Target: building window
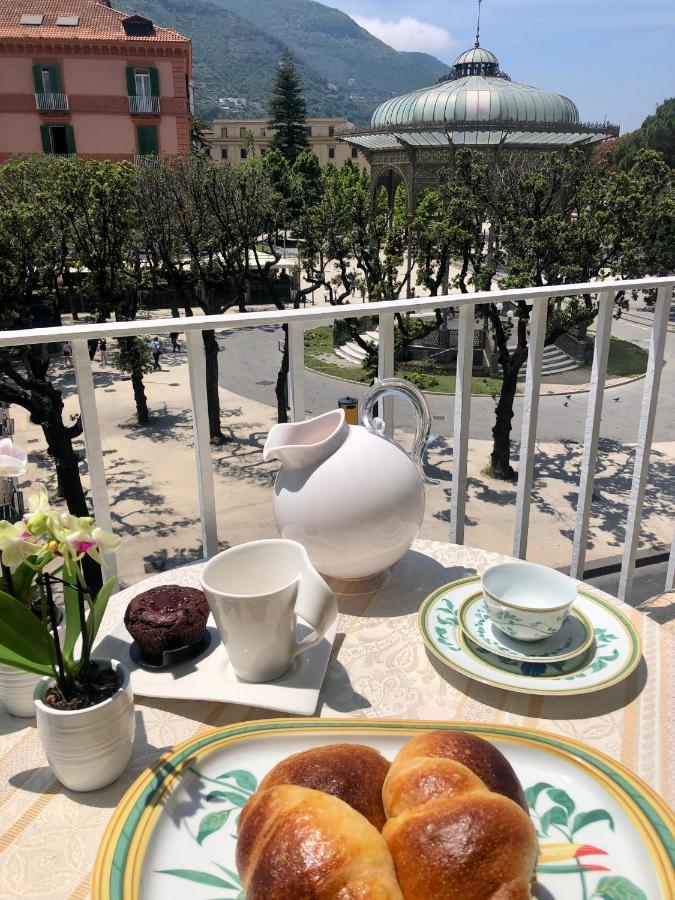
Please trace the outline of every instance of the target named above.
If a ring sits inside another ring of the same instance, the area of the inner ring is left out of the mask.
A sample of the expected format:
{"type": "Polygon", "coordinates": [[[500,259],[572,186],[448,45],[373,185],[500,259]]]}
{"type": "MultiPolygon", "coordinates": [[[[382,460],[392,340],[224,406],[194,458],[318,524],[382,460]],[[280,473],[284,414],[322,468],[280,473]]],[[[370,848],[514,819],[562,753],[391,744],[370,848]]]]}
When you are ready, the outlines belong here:
{"type": "Polygon", "coordinates": [[[154,156],[158,155],[158,140],[157,127],[153,125],[139,125],[137,128],[137,138],[138,154],[141,156],[154,156]]]}
{"type": "Polygon", "coordinates": [[[55,63],[41,63],[33,66],[33,70],[34,84],[36,93],[45,95],[60,94],[62,90],[59,65],[55,63]]]}
{"type": "Polygon", "coordinates": [[[264,156],[266,152],[266,148],[265,147],[261,147],[260,150],[260,156],[262,157],[264,156]]]}
{"type": "Polygon", "coordinates": [[[240,148],[240,158],[243,160],[247,159],[247,148],[240,148]]]}
{"type": "Polygon", "coordinates": [[[357,159],[358,157],[358,148],[353,146],[351,149],[351,158],[353,159],[357,159]]]}
{"type": "Polygon", "coordinates": [[[335,157],[335,147],[329,147],[328,150],[328,155],[329,159],[334,159],[335,157]]]}
{"type": "Polygon", "coordinates": [[[138,97],[148,97],[152,95],[150,80],[150,73],[148,69],[135,69],[135,95],[138,97]]]}
{"type": "Polygon", "coordinates": [[[43,150],[46,154],[53,155],[64,155],[76,153],[73,128],[68,125],[41,125],[41,135],[43,150]]]}
{"type": "Polygon", "coordinates": [[[127,67],[126,72],[127,90],[128,96],[144,98],[159,97],[159,83],[158,70],[153,67],[141,68],[127,67]]]}
{"type": "Polygon", "coordinates": [[[223,127],[222,129],[221,127],[221,136],[222,138],[226,138],[228,134],[228,130],[227,127],[223,127]]]}
{"type": "Polygon", "coordinates": [[[261,133],[260,131],[261,137],[266,137],[266,130],[265,128],[261,128],[261,133]]]}
{"type": "Polygon", "coordinates": [[[328,131],[329,136],[334,136],[334,132],[335,132],[334,126],[329,126],[328,131]]]}
{"type": "Polygon", "coordinates": [[[247,129],[244,127],[240,127],[240,137],[245,137],[247,132],[247,129]]]}
{"type": "Polygon", "coordinates": [[[221,148],[221,159],[225,160],[228,159],[228,150],[225,146],[225,148],[221,148]]]}

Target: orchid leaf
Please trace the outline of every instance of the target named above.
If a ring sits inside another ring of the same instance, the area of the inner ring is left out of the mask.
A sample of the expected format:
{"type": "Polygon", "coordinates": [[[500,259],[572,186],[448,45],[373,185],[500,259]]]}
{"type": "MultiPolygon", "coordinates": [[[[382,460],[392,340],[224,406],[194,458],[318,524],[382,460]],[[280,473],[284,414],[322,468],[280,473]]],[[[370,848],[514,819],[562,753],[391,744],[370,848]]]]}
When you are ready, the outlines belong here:
{"type": "MultiPolygon", "coordinates": [[[[47,674],[51,673],[52,651],[46,629],[38,618],[17,599],[6,593],[0,591],[0,650],[27,664],[38,665],[40,672],[45,665],[49,668],[47,674]]],[[[9,665],[16,665],[16,662],[8,662],[9,665]]],[[[32,667],[29,671],[36,670],[32,667]]]]}
{"type": "Polygon", "coordinates": [[[117,581],[116,577],[113,576],[104,582],[93,603],[87,622],[90,643],[93,645],[112,593],[117,581]]]}
{"type": "Polygon", "coordinates": [[[72,662],[75,645],[80,634],[79,603],[75,576],[64,573],[64,579],[65,583],[63,589],[64,604],[65,610],[65,633],[62,650],[64,658],[69,662],[72,662]]]}

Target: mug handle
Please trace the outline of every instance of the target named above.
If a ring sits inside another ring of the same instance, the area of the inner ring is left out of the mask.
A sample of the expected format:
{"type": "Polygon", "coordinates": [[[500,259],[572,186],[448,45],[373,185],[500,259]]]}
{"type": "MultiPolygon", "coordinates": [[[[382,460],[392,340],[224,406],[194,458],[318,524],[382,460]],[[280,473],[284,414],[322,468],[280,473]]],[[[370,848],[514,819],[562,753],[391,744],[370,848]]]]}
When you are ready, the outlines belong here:
{"type": "Polygon", "coordinates": [[[333,592],[325,581],[307,560],[299,579],[298,590],[295,606],[295,613],[308,623],[314,631],[301,641],[295,641],[291,654],[292,658],[302,652],[312,648],[320,643],[337,616],[337,602],[333,592]]]}

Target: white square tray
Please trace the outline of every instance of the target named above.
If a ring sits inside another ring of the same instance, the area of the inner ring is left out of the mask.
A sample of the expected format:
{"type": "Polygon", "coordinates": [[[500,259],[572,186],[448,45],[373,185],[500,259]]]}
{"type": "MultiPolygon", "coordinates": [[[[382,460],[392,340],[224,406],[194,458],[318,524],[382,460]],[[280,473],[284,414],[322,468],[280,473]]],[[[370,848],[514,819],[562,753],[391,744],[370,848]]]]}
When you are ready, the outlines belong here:
{"type": "MultiPolygon", "coordinates": [[[[227,654],[211,616],[206,624],[211,635],[211,643],[202,656],[179,664],[170,669],[154,671],[142,668],[130,656],[131,638],[122,620],[95,648],[96,655],[121,661],[130,670],[132,688],[135,695],[161,698],[226,702],[309,716],[314,714],[337,628],[337,615],[325,638],[317,646],[297,656],[291,669],[283,676],[275,681],[257,684],[239,680],[231,669],[227,654]]],[[[301,638],[309,632],[309,627],[299,622],[298,630],[301,638]]]]}

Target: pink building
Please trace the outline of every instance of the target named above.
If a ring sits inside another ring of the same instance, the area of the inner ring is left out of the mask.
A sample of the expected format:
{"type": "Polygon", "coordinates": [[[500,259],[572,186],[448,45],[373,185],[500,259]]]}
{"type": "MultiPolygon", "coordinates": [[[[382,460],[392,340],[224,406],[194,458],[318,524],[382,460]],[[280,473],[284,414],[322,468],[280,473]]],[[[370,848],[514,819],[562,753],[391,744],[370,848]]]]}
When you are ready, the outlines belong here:
{"type": "Polygon", "coordinates": [[[191,42],[176,31],[155,26],[149,19],[116,11],[107,4],[93,0],[0,0],[0,159],[25,153],[78,154],[98,159],[133,160],[145,155],[190,153],[191,89],[191,42]]]}

